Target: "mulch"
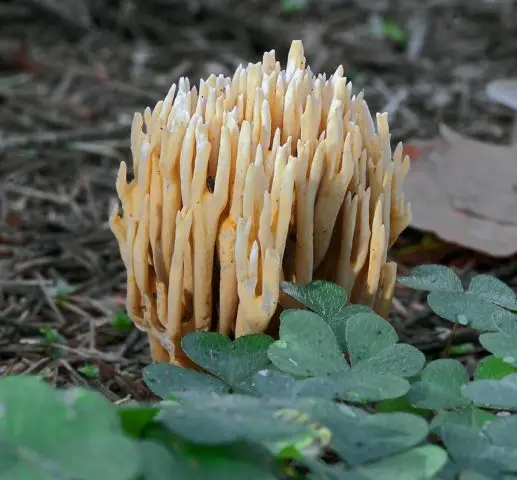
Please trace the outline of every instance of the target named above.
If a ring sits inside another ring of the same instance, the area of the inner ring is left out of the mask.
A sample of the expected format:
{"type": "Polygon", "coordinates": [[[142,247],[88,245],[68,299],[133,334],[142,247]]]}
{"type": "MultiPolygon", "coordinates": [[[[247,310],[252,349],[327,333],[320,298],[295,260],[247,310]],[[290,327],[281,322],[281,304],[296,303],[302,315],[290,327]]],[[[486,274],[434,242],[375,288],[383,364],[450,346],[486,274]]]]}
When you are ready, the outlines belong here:
{"type": "MultiPolygon", "coordinates": [[[[39,374],[56,385],[91,385],[113,401],[149,398],[140,371],[150,360],[146,337],[139,330],[124,328],[125,275],[116,242],[108,226],[108,216],[116,199],[114,180],[120,161],[129,159],[129,134],[133,113],[154,105],[181,76],[188,76],[193,84],[212,73],[230,74],[241,63],[260,60],[263,52],[275,49],[279,59],[285,61],[291,40],[302,39],[312,71],[330,73],[342,63],[356,93],[363,89],[371,111],[389,111],[393,142],[402,140],[418,154],[418,140],[434,138],[441,121],[466,134],[494,142],[508,142],[513,112],[487,101],[484,89],[490,79],[514,75],[517,52],[517,11],[512,2],[485,2],[481,0],[374,0],[322,0],[311,2],[276,0],[209,0],[203,1],[153,0],[116,1],[102,0],[70,0],[56,10],[50,0],[0,1],[0,261],[0,375],[23,373],[39,374]]],[[[393,320],[403,338],[432,355],[439,355],[453,343],[465,346],[458,356],[470,364],[478,352],[475,332],[461,327],[451,336],[451,324],[439,320],[427,309],[422,295],[399,288],[394,304],[393,320]]],[[[515,259],[494,260],[454,245],[438,243],[426,248],[423,233],[408,230],[393,249],[401,274],[418,262],[444,263],[455,266],[466,279],[475,272],[490,272],[516,288],[517,266],[515,259]]]]}

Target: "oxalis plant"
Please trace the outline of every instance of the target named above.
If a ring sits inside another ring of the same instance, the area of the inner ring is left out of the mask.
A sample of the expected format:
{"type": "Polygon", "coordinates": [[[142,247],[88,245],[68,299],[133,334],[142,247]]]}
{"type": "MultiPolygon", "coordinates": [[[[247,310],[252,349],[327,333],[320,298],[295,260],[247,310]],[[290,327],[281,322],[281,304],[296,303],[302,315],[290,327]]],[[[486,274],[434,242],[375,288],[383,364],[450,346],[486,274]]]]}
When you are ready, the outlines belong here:
{"type": "Polygon", "coordinates": [[[479,330],[479,343],[487,352],[470,376],[461,362],[446,357],[427,361],[421,350],[400,342],[394,327],[367,307],[349,304],[344,290],[331,283],[317,280],[306,286],[282,282],[282,290],[306,307],[281,313],[279,340],[258,333],[231,340],[216,333],[189,333],[182,344],[189,358],[199,367],[199,371],[157,363],[144,370],[145,383],[161,400],[151,404],[113,405],[96,392],[78,388],[55,389],[36,376],[11,376],[0,379],[0,480],[95,479],[126,480],[199,479],[244,480],[291,479],[476,480],[517,478],[517,299],[511,288],[489,275],[476,275],[466,288],[453,270],[436,264],[417,267],[398,281],[407,287],[428,292],[427,301],[432,312],[453,323],[479,330]]]}

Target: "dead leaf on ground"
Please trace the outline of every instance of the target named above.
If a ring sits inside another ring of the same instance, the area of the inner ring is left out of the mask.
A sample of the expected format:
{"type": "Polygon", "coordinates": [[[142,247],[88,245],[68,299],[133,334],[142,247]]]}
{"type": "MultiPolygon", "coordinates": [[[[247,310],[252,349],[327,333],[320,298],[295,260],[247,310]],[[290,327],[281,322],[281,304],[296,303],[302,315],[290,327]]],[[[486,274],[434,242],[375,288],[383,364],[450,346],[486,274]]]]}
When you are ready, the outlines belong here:
{"type": "Polygon", "coordinates": [[[411,167],[406,181],[405,192],[412,205],[413,218],[410,225],[420,230],[431,231],[444,240],[497,257],[505,257],[517,253],[517,145],[506,146],[491,144],[465,137],[443,125],[439,128],[441,134],[436,149],[420,157],[411,167]]]}

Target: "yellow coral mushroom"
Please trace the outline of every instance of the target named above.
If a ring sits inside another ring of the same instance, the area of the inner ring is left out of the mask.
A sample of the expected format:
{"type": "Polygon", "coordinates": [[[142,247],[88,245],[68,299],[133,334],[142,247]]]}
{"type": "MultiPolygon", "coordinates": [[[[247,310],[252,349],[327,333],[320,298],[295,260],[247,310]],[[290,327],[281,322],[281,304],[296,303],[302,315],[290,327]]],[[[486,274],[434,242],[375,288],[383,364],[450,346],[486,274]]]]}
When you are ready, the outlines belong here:
{"type": "Polygon", "coordinates": [[[134,115],[131,138],[134,180],[127,182],[127,165],[122,162],[116,184],[121,206],[114,209],[109,220],[127,272],[127,310],[137,327],[149,333],[152,358],[185,365],[180,342],[185,332],[209,330],[236,336],[267,330],[280,307],[290,304],[280,293],[281,279],[307,284],[315,278],[336,282],[344,288],[352,302],[368,305],[385,317],[389,314],[395,284],[396,264],[387,261],[387,251],[410,222],[411,212],[401,189],[410,163],[400,143],[392,154],[387,114],[377,114],[375,124],[362,93],[355,96],[340,67],[327,79],[325,75],[314,75],[307,66],[301,41],[292,42],[285,71],[275,59],[274,51],[265,53],[262,62],[238,67],[232,77],[212,75],[194,88],[183,77],[154,108],[134,115]]]}

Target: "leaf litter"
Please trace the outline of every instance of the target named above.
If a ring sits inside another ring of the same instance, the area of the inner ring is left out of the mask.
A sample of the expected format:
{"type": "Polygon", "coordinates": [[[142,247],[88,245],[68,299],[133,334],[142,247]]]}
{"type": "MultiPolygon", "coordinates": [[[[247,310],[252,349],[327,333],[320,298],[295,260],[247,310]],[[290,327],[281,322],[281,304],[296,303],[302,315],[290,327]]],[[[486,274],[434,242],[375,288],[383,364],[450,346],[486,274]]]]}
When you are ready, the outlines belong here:
{"type": "MultiPolygon", "coordinates": [[[[511,76],[517,45],[509,33],[499,4],[482,2],[422,2],[417,9],[413,1],[389,2],[293,2],[289,12],[276,0],[214,0],[205,4],[136,0],[124,12],[104,0],[87,4],[72,1],[57,12],[50,3],[35,0],[20,5],[10,2],[1,7],[0,69],[0,373],[38,373],[54,385],[90,385],[114,402],[150,398],[141,376],[142,367],[150,362],[147,339],[124,320],[125,274],[107,219],[116,198],[114,183],[119,162],[128,158],[130,125],[133,112],[152,104],[181,76],[189,76],[195,84],[209,73],[229,73],[240,63],[258,60],[261,53],[274,48],[283,61],[293,37],[302,39],[314,70],[331,72],[337,64],[342,64],[357,93],[364,88],[374,111],[389,111],[393,142],[403,140],[413,159],[413,176],[425,163],[423,155],[435,147],[440,123],[466,137],[507,145],[512,131],[513,111],[489,101],[484,90],[491,79],[511,76]],[[372,27],[380,22],[379,32],[372,27]]],[[[517,265],[514,258],[500,260],[475,251],[464,237],[458,246],[408,228],[392,251],[402,275],[405,269],[403,249],[412,249],[412,263],[433,257],[455,266],[464,277],[474,270],[497,275],[515,290],[517,265]]],[[[394,325],[401,339],[434,356],[451,342],[460,344],[477,340],[477,333],[467,326],[453,330],[426,306],[424,294],[398,286],[393,311],[394,325]]],[[[500,220],[505,204],[485,204],[500,220]]],[[[492,245],[501,236],[499,229],[490,239],[492,245]]],[[[344,333],[334,332],[343,348],[344,333]]],[[[209,382],[206,388],[221,388],[218,382],[209,382]]]]}
{"type": "Polygon", "coordinates": [[[442,125],[440,131],[440,145],[414,163],[408,174],[406,186],[406,194],[412,205],[413,218],[411,225],[416,228],[433,232],[444,240],[496,257],[507,257],[517,252],[517,161],[517,144],[500,145],[468,137],[454,131],[446,125],[442,125]]]}

